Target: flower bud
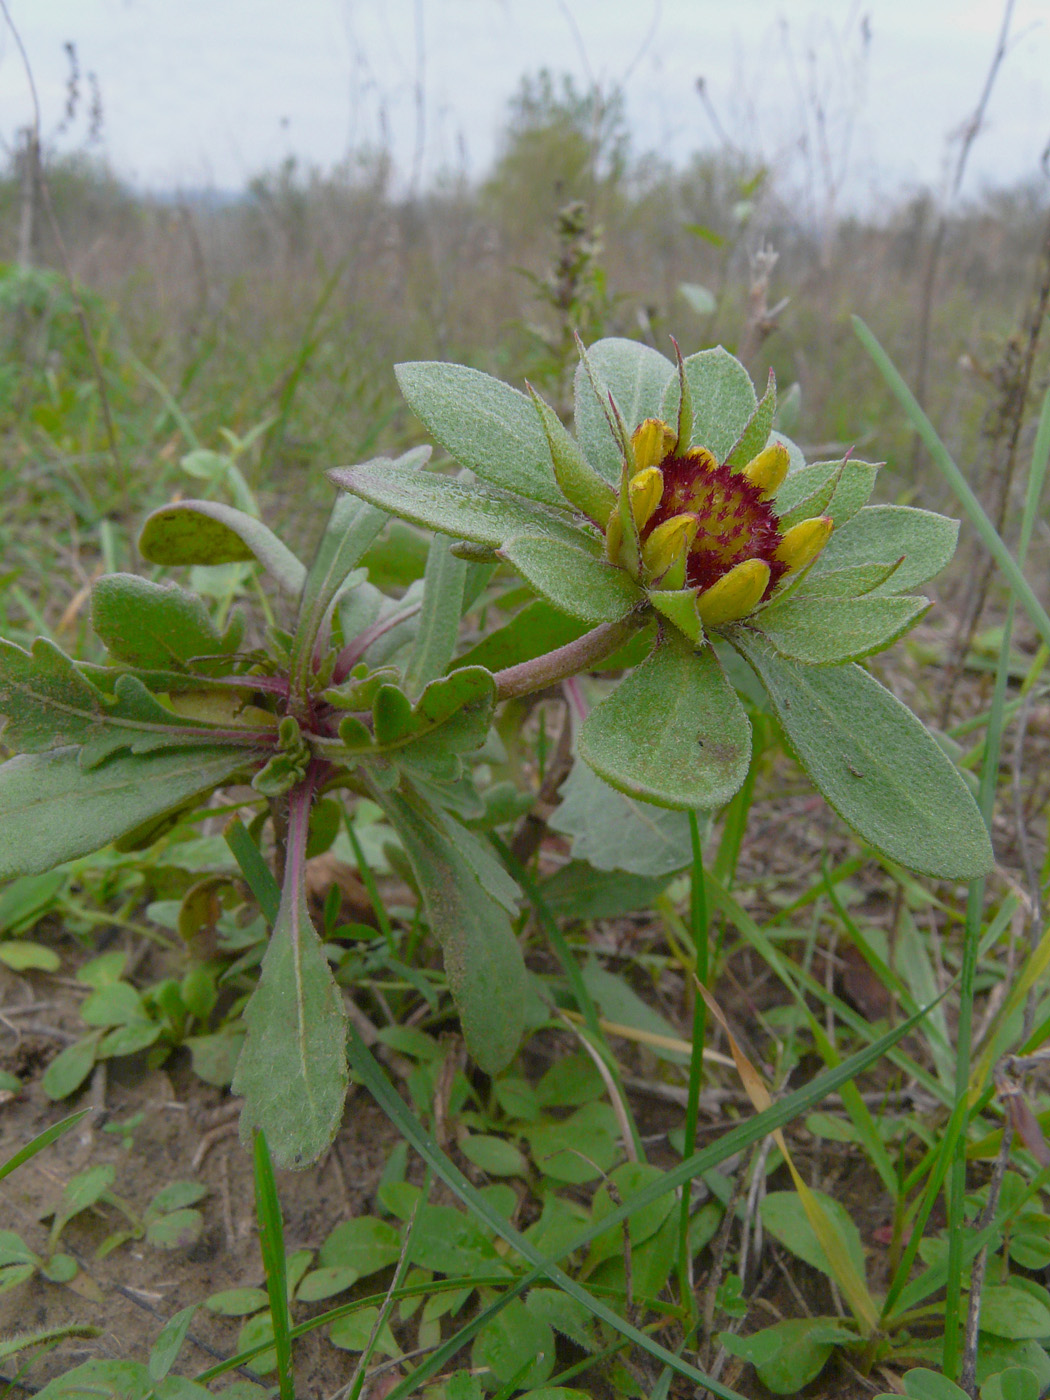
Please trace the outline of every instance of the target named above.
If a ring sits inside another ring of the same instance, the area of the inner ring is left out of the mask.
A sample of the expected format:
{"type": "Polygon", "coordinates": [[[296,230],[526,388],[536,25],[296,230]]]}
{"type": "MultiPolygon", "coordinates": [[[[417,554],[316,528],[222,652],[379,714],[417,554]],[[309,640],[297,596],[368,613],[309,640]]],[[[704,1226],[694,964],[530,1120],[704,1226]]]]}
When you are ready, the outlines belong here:
{"type": "Polygon", "coordinates": [[[718,626],[741,619],[753,610],[762,598],[770,578],[770,566],[759,558],[750,558],[738,564],[697,597],[697,611],[705,626],[718,626]]]}

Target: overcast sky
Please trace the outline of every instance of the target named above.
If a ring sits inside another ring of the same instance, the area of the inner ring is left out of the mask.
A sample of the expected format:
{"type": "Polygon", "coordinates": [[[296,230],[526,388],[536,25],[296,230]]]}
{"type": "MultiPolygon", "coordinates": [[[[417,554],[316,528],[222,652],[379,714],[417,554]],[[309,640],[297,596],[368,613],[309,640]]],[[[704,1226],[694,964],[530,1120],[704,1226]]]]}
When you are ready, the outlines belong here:
{"type": "MultiPolygon", "coordinates": [[[[104,115],[100,148],[120,174],[146,189],[209,186],[231,190],[292,154],[325,168],[365,143],[390,145],[402,182],[427,181],[449,166],[479,176],[489,166],[509,99],[524,74],[547,68],[625,90],[637,150],[659,150],[676,161],[719,142],[711,112],[730,141],[777,164],[819,204],[833,190],[838,202],[866,208],[902,186],[943,185],[963,123],[972,114],[984,85],[1004,13],[1000,0],[540,0],[3,0],[24,42],[39,92],[45,140],[62,118],[68,68],[63,44],[73,41],[83,70],[97,75],[104,115]],[[705,79],[710,108],[696,94],[699,77],[705,79]],[[821,117],[827,144],[819,149],[821,117]]],[[[1045,0],[1014,0],[1010,42],[968,170],[965,192],[1038,175],[1040,158],[1050,139],[1050,7],[1045,0]]],[[[26,77],[9,27],[0,23],[0,138],[8,148],[32,113],[26,77]]],[[[84,118],[62,142],[76,146],[86,132],[84,118]]]]}

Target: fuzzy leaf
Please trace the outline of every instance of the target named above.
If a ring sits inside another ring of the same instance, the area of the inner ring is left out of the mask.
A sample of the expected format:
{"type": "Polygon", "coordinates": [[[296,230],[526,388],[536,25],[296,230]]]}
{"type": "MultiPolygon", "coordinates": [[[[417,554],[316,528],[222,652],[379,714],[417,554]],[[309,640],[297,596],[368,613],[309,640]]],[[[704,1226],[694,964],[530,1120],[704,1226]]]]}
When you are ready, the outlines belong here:
{"type": "MultiPolygon", "coordinates": [[[[689,443],[681,446],[704,446],[714,453],[719,462],[726,460],[734,446],[742,436],[756,411],[758,401],[750,377],[742,364],[724,348],[716,347],[687,357],[684,362],[693,407],[693,427],[689,443]]],[[[678,380],[676,375],[668,387],[661,417],[672,424],[677,420],[679,396],[678,380]]]]}
{"type": "Polygon", "coordinates": [[[518,496],[484,484],[472,484],[432,473],[419,473],[392,466],[369,466],[334,469],[327,474],[339,487],[411,522],[463,539],[495,547],[514,536],[524,534],[550,536],[586,548],[593,538],[574,526],[567,514],[557,515],[518,496]]]}
{"type": "MultiPolygon", "coordinates": [[[[210,724],[180,716],[162,706],[134,676],[125,674],[117,678],[112,696],[104,694],[88,681],[66,655],[46,639],[38,638],[29,653],[9,642],[0,639],[0,715],[7,720],[2,731],[5,743],[14,750],[32,753],[80,745],[80,765],[87,770],[123,749],[140,755],[158,749],[209,743],[210,724]]],[[[256,741],[245,729],[244,746],[251,747],[256,741]]]]}
{"type": "Polygon", "coordinates": [[[926,598],[908,596],[845,598],[822,598],[793,593],[756,613],[749,623],[751,629],[765,637],[780,656],[815,665],[833,664],[859,659],[888,647],[915,624],[931,605],[926,598]]]}
{"type": "Polygon", "coordinates": [[[498,487],[553,506],[566,504],[555,480],[546,435],[529,398],[496,378],[464,366],[439,362],[411,362],[398,365],[395,370],[401,391],[417,416],[457,462],[473,471],[478,477],[498,487]]]}
{"type": "Polygon", "coordinates": [[[532,398],[547,438],[556,479],[565,499],[601,528],[605,528],[617,501],[617,494],[611,485],[590,465],[578,443],[568,432],[555,412],[533,392],[532,398]]]}
{"type": "Polygon", "coordinates": [[[857,665],[813,669],[778,657],[752,633],[739,628],[732,640],[754,667],[764,684],[792,748],[814,784],[840,816],[877,850],[908,868],[937,878],[969,880],[987,873],[995,862],[987,832],[967,784],[937,742],[906,707],[857,665]]]}
{"type": "Polygon", "coordinates": [[[409,694],[417,694],[430,682],[442,675],[451,661],[455,648],[463,606],[468,564],[450,553],[450,540],[439,535],[432,538],[424,579],[424,591],[419,628],[405,673],[404,684],[409,694]]]}
{"type": "Polygon", "coordinates": [[[93,586],[91,603],[93,627],[112,655],[130,666],[176,671],[185,670],[196,657],[220,655],[230,650],[237,639],[235,634],[219,635],[200,596],[173,585],[162,585],[131,574],[115,573],[103,577],[93,586]]]}
{"type": "Polygon", "coordinates": [[[874,487],[880,465],[849,459],[844,461],[812,463],[788,474],[773,504],[782,525],[785,529],[801,520],[827,514],[839,529],[866,504],[874,487]]]}
{"type": "Polygon", "coordinates": [[[577,762],[560,790],[561,802],[548,820],[551,828],[572,838],[572,857],[602,871],[622,870],[641,876],[667,875],[688,865],[691,859],[691,840],[687,814],[655,806],[611,788],[585,763],[577,762]]]}
{"type": "MultiPolygon", "coordinates": [[[[387,521],[386,514],[350,497],[340,495],[334,503],[325,529],[303,584],[293,640],[290,668],[294,678],[301,684],[310,665],[311,653],[325,623],[332,605],[347,578],[387,521]]],[[[422,454],[406,454],[399,464],[405,471],[414,472],[426,455],[425,449],[422,454]]]]}
{"type": "Polygon", "coordinates": [[[163,507],[151,513],[145,522],[139,540],[139,552],[150,562],[167,565],[211,565],[253,560],[260,562],[289,597],[298,598],[306,577],[306,567],[269,528],[249,514],[219,502],[196,500],[184,500],[163,507]]]}
{"type": "Polygon", "coordinates": [[[143,756],[121,755],[85,773],[74,748],[55,749],[47,753],[21,755],[0,765],[0,877],[41,873],[58,864],[93,852],[151,820],[173,811],[229,780],[251,755],[243,749],[213,746],[173,749],[143,756]]]}
{"type": "Polygon", "coordinates": [[[766,390],[727,459],[732,466],[741,467],[746,465],[768,445],[777,441],[777,435],[772,431],[773,421],[776,413],[777,397],[775,377],[771,369],[769,374],[766,390]]]}
{"type": "Polygon", "coordinates": [[[715,808],[729,799],[744,781],[750,756],[750,726],[741,705],[710,646],[696,652],[679,633],[667,631],[650,656],[589,714],[579,734],[578,753],[601,777],[621,791],[657,805],[674,808],[715,808]]]}
{"type": "Polygon", "coordinates": [[[624,571],[597,558],[591,553],[554,539],[523,535],[507,541],[500,549],[500,555],[515,567],[536,591],[561,610],[586,622],[594,623],[619,621],[644,600],[644,595],[624,571]]]}
{"type": "Polygon", "coordinates": [[[935,513],[911,507],[880,505],[866,508],[833,533],[812,567],[812,574],[816,576],[858,564],[882,563],[889,564],[903,557],[903,563],[884,583],[871,590],[873,596],[905,593],[926,582],[944,568],[954,555],[959,526],[957,521],[935,513]]]}
{"type": "Polygon", "coordinates": [[[528,603],[505,624],[492,632],[458,658],[457,666],[482,666],[493,672],[521,663],[576,639],[586,630],[585,625],[555,609],[545,601],[537,599],[528,603]]]}
{"type": "Polygon", "coordinates": [[[525,968],[507,913],[482,886],[475,869],[449,834],[398,794],[375,794],[399,835],[423,899],[429,924],[442,946],[449,987],[456,1002],[469,1049],[483,1071],[492,1075],[506,1066],[516,1051],[524,1028],[525,968]]]}
{"type": "Polygon", "coordinates": [[[253,1128],[262,1127],[275,1163],[282,1167],[304,1167],[317,1159],[333,1141],[341,1121],[348,1081],[345,1047],[345,1016],[341,998],[319,938],[311,922],[305,891],[305,820],[296,821],[296,803],[308,801],[300,790],[292,795],[287,873],[277,919],[261,965],[259,981],[242,1015],[248,1030],[233,1080],[232,1091],[246,1098],[241,1120],[242,1140],[250,1142],[253,1128]]]}
{"type": "MultiPolygon", "coordinates": [[[[612,393],[629,433],[648,417],[661,417],[668,384],[675,376],[675,369],[664,356],[640,342],[611,337],[600,340],[587,349],[587,360],[601,393],[612,393]]],[[[575,426],[577,439],[587,459],[603,478],[615,487],[619,487],[622,463],[620,449],[607,423],[608,401],[597,394],[585,367],[582,363],[575,374],[575,426]]]]}

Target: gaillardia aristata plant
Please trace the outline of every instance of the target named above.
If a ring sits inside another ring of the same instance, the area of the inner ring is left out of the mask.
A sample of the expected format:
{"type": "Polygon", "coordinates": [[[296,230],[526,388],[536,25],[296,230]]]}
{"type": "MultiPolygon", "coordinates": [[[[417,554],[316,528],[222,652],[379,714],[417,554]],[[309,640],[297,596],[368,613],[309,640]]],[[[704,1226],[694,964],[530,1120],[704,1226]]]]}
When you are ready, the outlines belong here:
{"type": "Polygon", "coordinates": [[[867,506],[878,468],[851,458],[805,464],[797,447],[775,429],[776,396],[773,378],[760,401],[742,364],[721,348],[672,362],[643,344],[607,338],[582,353],[575,394],[575,437],[535,393],[524,394],[474,369],[442,363],[410,363],[397,370],[402,392],[431,434],[475,480],[382,463],[330,472],[335,483],[377,507],[456,538],[455,554],[505,560],[550,604],[576,621],[578,636],[550,652],[530,646],[495,677],[497,699],[525,694],[614,658],[627,674],[589,713],[578,735],[578,754],[603,780],[633,797],[665,807],[714,809],[742,785],[750,759],[750,724],[734,685],[742,658],[757,676],[798,760],[834,809],[876,850],[924,874],[965,879],[986,872],[994,861],[986,830],[968,787],[935,737],[858,663],[901,637],[930,606],[910,592],[942,569],[954,552],[958,522],[908,506],[867,506]]]}

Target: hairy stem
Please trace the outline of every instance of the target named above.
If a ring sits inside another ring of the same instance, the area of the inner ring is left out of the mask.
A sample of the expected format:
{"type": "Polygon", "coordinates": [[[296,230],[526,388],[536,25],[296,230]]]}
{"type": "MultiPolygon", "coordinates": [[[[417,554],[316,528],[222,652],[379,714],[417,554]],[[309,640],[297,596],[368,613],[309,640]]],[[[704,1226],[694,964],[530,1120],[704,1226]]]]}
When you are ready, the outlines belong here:
{"type": "Polygon", "coordinates": [[[637,609],[618,622],[602,624],[572,642],[528,661],[496,672],[497,700],[521,697],[543,689],[590,668],[619,649],[647,619],[647,609],[637,609]]]}

